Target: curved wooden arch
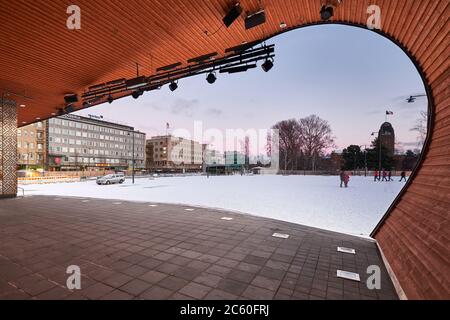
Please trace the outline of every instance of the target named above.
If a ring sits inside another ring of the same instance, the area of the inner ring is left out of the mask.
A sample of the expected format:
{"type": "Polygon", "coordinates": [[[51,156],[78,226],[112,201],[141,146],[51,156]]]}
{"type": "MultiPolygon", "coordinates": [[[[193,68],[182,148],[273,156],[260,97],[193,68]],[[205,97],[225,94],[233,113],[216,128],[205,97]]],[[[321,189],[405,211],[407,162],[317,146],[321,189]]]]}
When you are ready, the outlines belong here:
{"type": "MultiPolygon", "coordinates": [[[[292,29],[320,22],[320,7],[327,0],[240,0],[245,12],[254,12],[263,4],[268,19],[264,25],[248,30],[244,29],[242,16],[229,28],[222,27],[222,18],[236,0],[181,0],[151,1],[77,0],[82,14],[81,30],[69,31],[66,27],[66,10],[70,2],[63,0],[50,1],[42,0],[32,1],[18,0],[0,2],[0,37],[2,44],[0,51],[0,92],[20,93],[16,102],[26,104],[27,108],[19,108],[18,123],[23,124],[50,117],[63,102],[63,95],[68,92],[81,93],[91,85],[116,79],[135,77],[135,62],[143,66],[142,73],[151,74],[159,67],[213,52],[223,55],[226,48],[274,36],[286,31],[279,28],[282,22],[292,29]],[[32,98],[22,100],[19,96],[32,98]]],[[[416,65],[425,82],[430,102],[430,122],[426,148],[419,165],[409,183],[390,208],[385,218],[373,233],[395,275],[408,298],[450,298],[449,273],[450,151],[449,20],[450,2],[446,0],[344,0],[337,8],[331,22],[365,26],[368,18],[367,9],[372,4],[380,6],[382,23],[380,32],[404,48],[416,65]]]]}

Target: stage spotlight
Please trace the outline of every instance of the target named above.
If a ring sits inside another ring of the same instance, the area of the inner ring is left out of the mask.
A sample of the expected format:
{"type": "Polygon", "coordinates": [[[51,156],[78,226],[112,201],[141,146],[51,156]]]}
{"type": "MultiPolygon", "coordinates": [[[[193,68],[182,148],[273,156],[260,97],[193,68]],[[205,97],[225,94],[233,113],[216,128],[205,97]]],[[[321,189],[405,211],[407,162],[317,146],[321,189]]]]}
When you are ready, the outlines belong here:
{"type": "Polygon", "coordinates": [[[64,97],[65,103],[67,104],[74,103],[78,102],[78,98],[77,94],[66,94],[64,97]]]}
{"type": "Polygon", "coordinates": [[[176,90],[178,87],[177,83],[172,81],[170,85],[169,84],[169,88],[172,92],[176,90]]]}
{"type": "Polygon", "coordinates": [[[321,18],[322,20],[326,21],[330,19],[334,14],[334,11],[333,6],[329,5],[323,5],[320,12],[321,18]]]}
{"type": "Polygon", "coordinates": [[[67,113],[71,113],[75,111],[75,109],[73,105],[71,104],[69,104],[65,107],[64,112],[67,113]]]}
{"type": "Polygon", "coordinates": [[[209,84],[211,84],[215,83],[215,82],[217,78],[213,72],[212,72],[210,73],[209,73],[206,79],[209,84]]]}
{"type": "Polygon", "coordinates": [[[132,92],[132,96],[134,99],[138,99],[143,93],[143,91],[141,90],[137,90],[132,92]]]}
{"type": "Polygon", "coordinates": [[[230,10],[223,19],[223,22],[227,28],[240,16],[243,10],[239,3],[236,3],[230,10]]]}
{"type": "Polygon", "coordinates": [[[114,100],[114,99],[110,93],[107,98],[107,101],[110,105],[114,100]]]}
{"type": "Polygon", "coordinates": [[[268,59],[261,65],[262,69],[266,72],[270,71],[273,67],[273,65],[274,65],[272,60],[268,59]]]}

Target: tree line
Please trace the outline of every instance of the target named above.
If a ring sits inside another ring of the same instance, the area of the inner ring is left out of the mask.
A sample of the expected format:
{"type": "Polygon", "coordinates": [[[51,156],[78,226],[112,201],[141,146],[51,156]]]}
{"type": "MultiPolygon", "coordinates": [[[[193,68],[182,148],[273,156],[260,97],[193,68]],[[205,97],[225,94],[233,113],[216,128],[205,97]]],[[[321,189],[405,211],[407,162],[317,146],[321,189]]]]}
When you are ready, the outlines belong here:
{"type": "Polygon", "coordinates": [[[290,119],[277,122],[272,128],[279,131],[280,168],[283,170],[316,170],[318,162],[325,154],[327,149],[335,147],[334,140],[331,127],[327,121],[315,115],[311,115],[307,117],[299,119],[290,119]]]}

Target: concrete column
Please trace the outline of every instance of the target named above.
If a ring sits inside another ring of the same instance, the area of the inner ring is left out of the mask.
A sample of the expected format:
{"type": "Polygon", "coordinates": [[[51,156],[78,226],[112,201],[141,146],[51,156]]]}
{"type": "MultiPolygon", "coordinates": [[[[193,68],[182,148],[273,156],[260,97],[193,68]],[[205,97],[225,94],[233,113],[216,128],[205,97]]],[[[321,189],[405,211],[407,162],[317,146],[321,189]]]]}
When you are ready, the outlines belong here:
{"type": "Polygon", "coordinates": [[[15,197],[17,194],[17,172],[16,168],[17,164],[17,109],[15,101],[5,98],[5,96],[1,96],[0,105],[0,198],[4,198],[15,197]]]}

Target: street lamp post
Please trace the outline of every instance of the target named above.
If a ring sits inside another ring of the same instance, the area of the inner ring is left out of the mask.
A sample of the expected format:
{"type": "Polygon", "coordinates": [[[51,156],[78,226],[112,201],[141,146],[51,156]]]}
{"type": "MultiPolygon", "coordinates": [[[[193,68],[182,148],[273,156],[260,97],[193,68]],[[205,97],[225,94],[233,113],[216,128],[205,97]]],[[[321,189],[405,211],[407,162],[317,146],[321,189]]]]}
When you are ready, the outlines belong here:
{"type": "Polygon", "coordinates": [[[381,141],[380,136],[378,132],[372,132],[372,136],[373,136],[377,135],[378,139],[379,156],[379,172],[381,172],[382,164],[381,146],[381,141]]]}
{"type": "Polygon", "coordinates": [[[135,182],[135,136],[133,131],[132,131],[128,133],[132,135],[132,184],[136,183],[135,182]]]}
{"type": "Polygon", "coordinates": [[[361,147],[364,147],[364,165],[365,173],[365,177],[367,177],[367,145],[361,145],[359,146],[361,150],[361,147]]]}

